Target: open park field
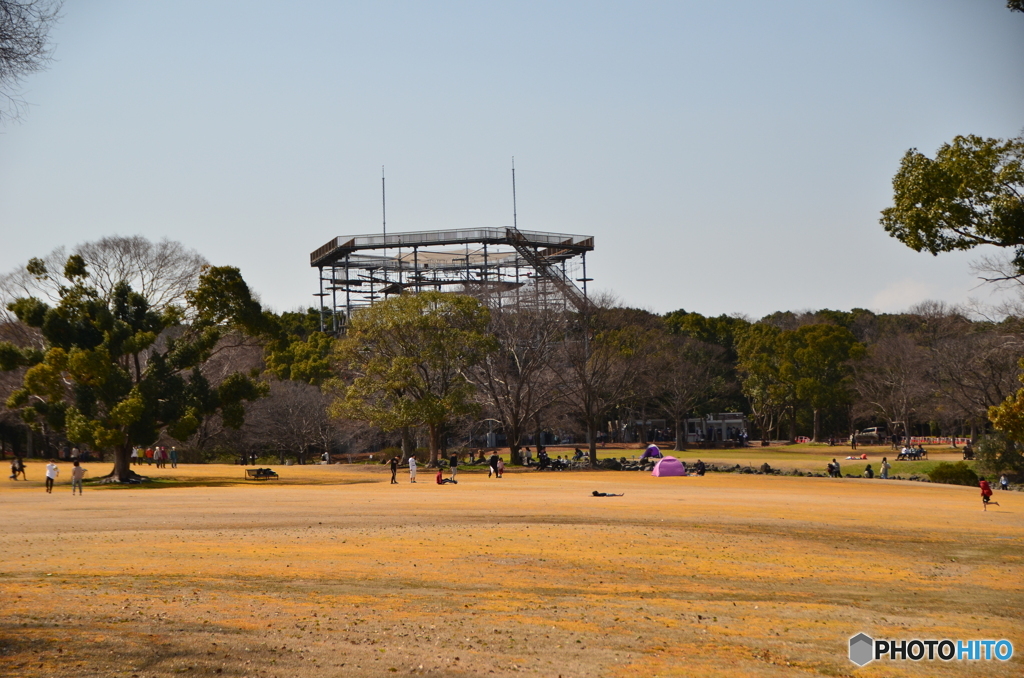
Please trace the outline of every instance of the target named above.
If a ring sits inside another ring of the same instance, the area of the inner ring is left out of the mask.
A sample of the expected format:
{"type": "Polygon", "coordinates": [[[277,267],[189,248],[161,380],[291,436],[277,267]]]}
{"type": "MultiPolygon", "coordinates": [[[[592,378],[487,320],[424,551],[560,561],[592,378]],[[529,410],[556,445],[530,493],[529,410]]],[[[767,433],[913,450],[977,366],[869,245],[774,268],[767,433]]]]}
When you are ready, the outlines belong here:
{"type": "MultiPolygon", "coordinates": [[[[461,473],[458,486],[439,486],[424,468],[413,485],[404,470],[395,486],[381,467],[335,466],[277,467],[281,481],[241,481],[242,467],[210,465],[143,471],[160,480],[151,487],[87,487],[82,497],[71,495],[66,464],[52,496],[42,490],[43,465],[31,463],[28,482],[4,480],[0,493],[0,676],[278,676],[611,676],[1020,676],[1024,671],[1024,494],[996,492],[1000,506],[983,513],[977,488],[894,481],[717,474],[659,479],[637,472],[514,472],[497,481],[478,471],[461,473]],[[1010,662],[877,661],[859,669],[846,659],[848,637],[862,631],[883,638],[1010,639],[1016,654],[1010,662]],[[625,492],[625,497],[594,498],[590,491],[625,492]]],[[[91,463],[92,475],[109,470],[109,464],[91,463]]],[[[839,457],[846,447],[813,454],[839,457]]],[[[791,467],[820,471],[820,467],[794,462],[791,467]]]]}

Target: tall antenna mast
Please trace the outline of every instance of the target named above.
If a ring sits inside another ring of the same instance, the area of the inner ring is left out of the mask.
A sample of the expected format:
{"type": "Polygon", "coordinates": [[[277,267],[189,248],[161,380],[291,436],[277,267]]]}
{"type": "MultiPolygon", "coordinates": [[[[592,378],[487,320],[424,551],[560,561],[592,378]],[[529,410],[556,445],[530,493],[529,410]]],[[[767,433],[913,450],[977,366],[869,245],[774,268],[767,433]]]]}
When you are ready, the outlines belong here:
{"type": "Polygon", "coordinates": [[[512,158],[512,187],[513,191],[514,227],[517,231],[517,228],[516,197],[515,178],[514,155],[512,158]]]}
{"type": "Polygon", "coordinates": [[[382,164],[382,214],[383,232],[385,240],[385,250],[386,248],[386,203],[385,182],[384,167],[382,164]]]}

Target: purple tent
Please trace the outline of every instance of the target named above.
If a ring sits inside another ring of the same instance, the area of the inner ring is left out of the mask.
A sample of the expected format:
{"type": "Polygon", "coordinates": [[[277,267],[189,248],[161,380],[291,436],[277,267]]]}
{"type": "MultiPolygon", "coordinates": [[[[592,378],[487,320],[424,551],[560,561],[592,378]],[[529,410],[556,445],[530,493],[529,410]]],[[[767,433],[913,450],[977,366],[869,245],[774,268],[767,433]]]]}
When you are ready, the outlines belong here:
{"type": "Polygon", "coordinates": [[[682,476],[687,475],[685,467],[682,462],[675,458],[670,456],[665,456],[656,463],[652,472],[652,476],[660,477],[671,476],[682,476]]]}
{"type": "Polygon", "coordinates": [[[660,458],[663,456],[659,448],[654,444],[650,444],[645,450],[641,457],[641,461],[648,458],[660,458]]]}

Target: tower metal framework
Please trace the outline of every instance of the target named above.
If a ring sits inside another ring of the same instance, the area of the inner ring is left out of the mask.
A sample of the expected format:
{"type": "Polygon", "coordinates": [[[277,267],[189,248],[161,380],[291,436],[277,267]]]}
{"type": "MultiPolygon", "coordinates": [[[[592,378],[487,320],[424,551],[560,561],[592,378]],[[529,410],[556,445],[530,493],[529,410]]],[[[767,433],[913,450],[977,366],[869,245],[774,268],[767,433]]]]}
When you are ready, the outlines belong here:
{"type": "Polygon", "coordinates": [[[310,254],[311,267],[319,270],[319,290],[315,295],[319,301],[321,329],[342,333],[352,314],[394,294],[435,290],[470,294],[493,306],[528,303],[549,305],[558,304],[585,312],[590,306],[587,289],[586,254],[594,249],[594,236],[519,230],[512,227],[386,233],[336,237],[310,254]]]}

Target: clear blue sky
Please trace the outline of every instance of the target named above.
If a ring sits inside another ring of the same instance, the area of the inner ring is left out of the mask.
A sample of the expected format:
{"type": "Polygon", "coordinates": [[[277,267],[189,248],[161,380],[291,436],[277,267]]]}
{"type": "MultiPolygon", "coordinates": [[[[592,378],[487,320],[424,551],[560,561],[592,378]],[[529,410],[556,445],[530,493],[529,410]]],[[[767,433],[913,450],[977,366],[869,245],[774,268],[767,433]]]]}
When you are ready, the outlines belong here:
{"type": "Polygon", "coordinates": [[[117,233],[176,238],[219,264],[237,265],[268,305],[280,311],[312,304],[317,275],[308,267],[308,253],[336,235],[380,230],[380,165],[388,166],[388,231],[503,225],[511,223],[510,158],[516,156],[520,228],[596,235],[598,248],[587,260],[597,288],[615,292],[625,303],[662,312],[682,308],[710,314],[819,308],[899,310],[927,298],[956,302],[984,294],[967,269],[973,255],[918,255],[884,234],[877,218],[891,198],[890,180],[908,147],[929,153],[959,133],[1008,138],[1024,129],[1024,14],[1008,12],[1004,0],[922,0],[674,2],[308,2],[70,1],[54,34],[56,63],[27,81],[24,96],[32,105],[18,122],[0,127],[0,271],[54,248],[117,233]]]}

